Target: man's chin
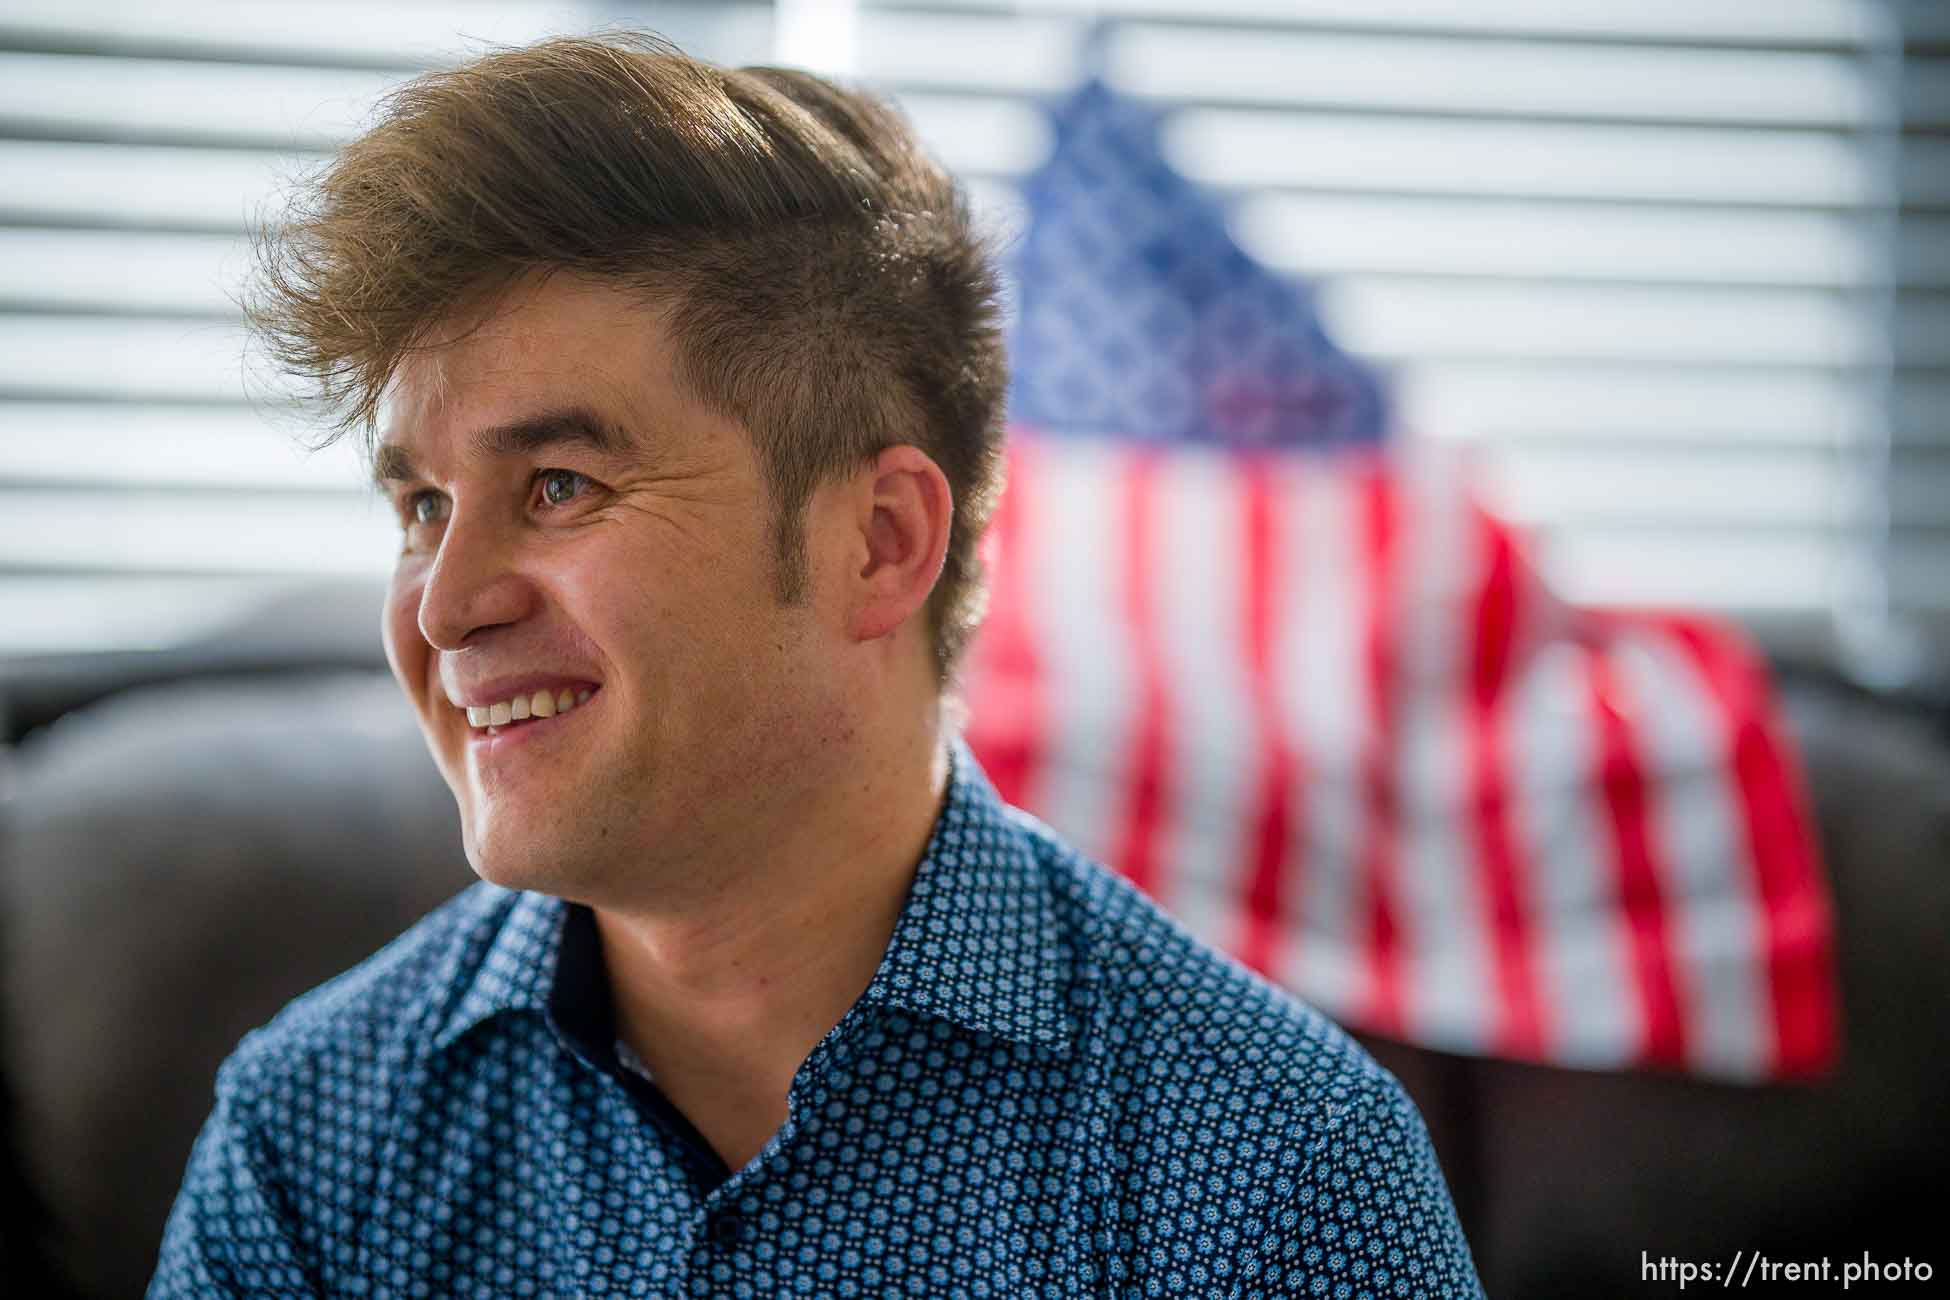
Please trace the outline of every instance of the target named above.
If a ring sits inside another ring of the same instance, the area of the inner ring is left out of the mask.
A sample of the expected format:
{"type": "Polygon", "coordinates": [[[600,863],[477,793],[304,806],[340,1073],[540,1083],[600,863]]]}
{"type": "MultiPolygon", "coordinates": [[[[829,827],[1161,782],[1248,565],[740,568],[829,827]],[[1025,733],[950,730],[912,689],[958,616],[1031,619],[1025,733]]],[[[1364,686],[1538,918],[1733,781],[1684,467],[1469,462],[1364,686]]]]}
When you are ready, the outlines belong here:
{"type": "Polygon", "coordinates": [[[553,894],[561,894],[569,884],[563,878],[563,862],[559,856],[538,854],[531,846],[514,846],[468,836],[465,848],[470,867],[481,880],[505,889],[553,894]]]}

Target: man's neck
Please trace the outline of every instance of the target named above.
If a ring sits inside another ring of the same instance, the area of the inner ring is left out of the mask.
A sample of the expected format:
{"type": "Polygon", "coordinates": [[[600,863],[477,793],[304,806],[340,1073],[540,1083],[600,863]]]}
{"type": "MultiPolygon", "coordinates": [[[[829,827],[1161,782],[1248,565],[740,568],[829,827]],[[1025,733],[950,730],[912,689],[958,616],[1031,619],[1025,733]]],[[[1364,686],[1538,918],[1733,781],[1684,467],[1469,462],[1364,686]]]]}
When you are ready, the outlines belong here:
{"type": "Polygon", "coordinates": [[[863,993],[880,964],[945,796],[949,757],[938,732],[931,728],[910,753],[832,782],[833,799],[804,813],[758,869],[740,873],[740,885],[680,916],[594,908],[615,1003],[618,1034],[643,1061],[665,1094],[735,1170],[755,1156],[786,1119],[788,1085],[806,1056],[863,993]]]}

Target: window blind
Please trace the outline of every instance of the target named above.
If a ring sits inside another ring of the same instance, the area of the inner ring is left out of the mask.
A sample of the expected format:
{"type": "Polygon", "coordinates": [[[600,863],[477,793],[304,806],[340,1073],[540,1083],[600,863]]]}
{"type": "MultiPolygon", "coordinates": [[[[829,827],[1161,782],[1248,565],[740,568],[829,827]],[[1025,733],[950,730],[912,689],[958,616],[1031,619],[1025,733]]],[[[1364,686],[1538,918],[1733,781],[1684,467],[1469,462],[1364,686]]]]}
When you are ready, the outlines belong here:
{"type": "Polygon", "coordinates": [[[999,226],[1021,220],[1015,185],[1049,148],[1037,101],[1076,83],[1093,23],[1111,21],[1090,57],[1113,86],[1163,109],[1170,157],[1224,200],[1240,243],[1275,268],[1308,278],[1339,341],[1387,366],[1415,434],[1474,446],[1500,503],[1536,530],[1549,572],[1577,600],[1705,605],[1799,636],[1870,649],[1893,672],[1950,660],[1950,51],[1943,9],[1874,0],[1640,0],[1214,0],[1199,4],[1141,0],[864,0],[841,21],[815,4],[308,4],[141,7],[48,1],[0,16],[0,355],[0,599],[41,613],[0,627],[0,654],[159,644],[295,578],[382,574],[393,546],[389,522],[366,501],[349,453],[301,456],[270,380],[247,373],[232,293],[243,269],[242,232],[292,170],[323,160],[389,84],[490,42],[634,23],[718,61],[763,62],[811,50],[897,98],[999,226]]]}
{"type": "Polygon", "coordinates": [[[396,526],[367,490],[350,446],[307,455],[300,415],[282,403],[277,380],[249,366],[237,303],[251,222],[274,211],[280,186],[354,133],[381,93],[411,75],[496,45],[620,25],[650,26],[701,56],[739,64],[766,60],[772,45],[772,14],[767,4],[548,4],[317,0],[243,6],[185,1],[160,7],[110,0],[21,0],[0,10],[0,609],[0,656],[66,656],[81,652],[167,649],[318,579],[382,579],[396,547],[396,526]]]}

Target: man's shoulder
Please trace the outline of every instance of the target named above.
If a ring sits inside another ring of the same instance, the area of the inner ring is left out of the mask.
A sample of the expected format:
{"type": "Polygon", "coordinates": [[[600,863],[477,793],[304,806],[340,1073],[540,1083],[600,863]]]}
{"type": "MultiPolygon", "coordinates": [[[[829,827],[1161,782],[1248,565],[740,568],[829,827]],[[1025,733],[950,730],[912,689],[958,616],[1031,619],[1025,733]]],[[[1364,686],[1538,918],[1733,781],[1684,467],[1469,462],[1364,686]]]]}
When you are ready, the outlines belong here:
{"type": "Polygon", "coordinates": [[[430,1045],[439,1025],[472,982],[522,895],[479,881],[441,905],[366,960],[289,1002],[270,1022],[248,1034],[224,1064],[219,1076],[219,1093],[258,1093],[316,1069],[320,1062],[370,1061],[376,1066],[403,1064],[430,1045]]]}
{"type": "Polygon", "coordinates": [[[1132,1108],[1198,1125],[1251,1115],[1305,1143],[1359,1113],[1420,1129],[1419,1117],[1397,1082],[1342,1030],[1318,1011],[1193,935],[1132,884],[1089,859],[1029,815],[1014,813],[1018,824],[1030,837],[1052,883],[1073,961],[1073,1002],[1090,1049],[1117,1059],[1106,1071],[1107,1086],[1132,1108]]]}
{"type": "Polygon", "coordinates": [[[1022,818],[1059,900],[1060,927],[1071,949],[1071,1003],[1076,1045],[1090,1057],[1089,1128],[1103,1143],[1114,1219],[1145,1226],[1116,1239],[1131,1269],[1141,1272],[1158,1259],[1199,1256],[1211,1240],[1229,1240],[1254,1269],[1265,1294],[1310,1294],[1365,1278],[1376,1292],[1480,1297],[1471,1258],[1423,1120],[1396,1079],[1323,1015],[1194,937],[1130,884],[1071,849],[1032,819],[1022,818]]]}

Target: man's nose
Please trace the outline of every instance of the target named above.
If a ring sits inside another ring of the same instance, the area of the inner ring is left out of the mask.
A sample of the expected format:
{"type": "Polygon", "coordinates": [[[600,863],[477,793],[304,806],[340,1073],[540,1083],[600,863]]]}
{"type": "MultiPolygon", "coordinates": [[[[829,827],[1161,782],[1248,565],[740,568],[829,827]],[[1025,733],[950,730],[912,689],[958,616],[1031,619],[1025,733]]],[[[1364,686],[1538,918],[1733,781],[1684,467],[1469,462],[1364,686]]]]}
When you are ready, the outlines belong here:
{"type": "Polygon", "coordinates": [[[531,613],[535,604],[534,586],[519,570],[516,540],[507,529],[482,516],[468,517],[456,509],[444,531],[421,596],[417,621],[423,636],[436,650],[451,651],[465,647],[476,634],[493,627],[517,622],[531,613]]]}

